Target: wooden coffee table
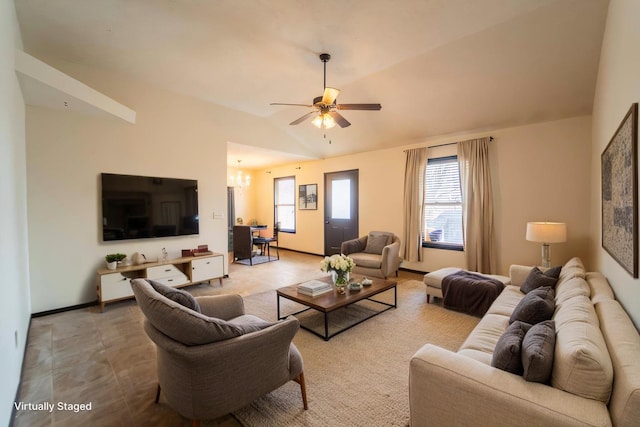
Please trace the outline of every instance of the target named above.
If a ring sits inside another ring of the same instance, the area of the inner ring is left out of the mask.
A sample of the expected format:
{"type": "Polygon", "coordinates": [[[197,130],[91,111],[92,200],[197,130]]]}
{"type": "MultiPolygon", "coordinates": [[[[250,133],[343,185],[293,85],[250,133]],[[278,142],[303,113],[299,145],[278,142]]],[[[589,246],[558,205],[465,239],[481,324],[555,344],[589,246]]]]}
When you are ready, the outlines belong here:
{"type": "MultiPolygon", "coordinates": [[[[302,328],[322,338],[327,341],[334,336],[347,330],[368,319],[393,308],[397,308],[397,282],[383,279],[371,278],[373,282],[370,286],[364,286],[360,291],[351,291],[347,289],[345,294],[338,294],[336,290],[317,296],[313,297],[298,293],[297,288],[298,285],[283,287],[276,290],[277,296],[277,311],[278,321],[292,315],[294,316],[312,309],[320,312],[324,314],[324,335],[317,332],[306,326],[301,323],[302,328]],[[367,300],[379,304],[385,308],[365,317],[346,327],[330,335],[329,332],[329,313],[341,308],[348,306],[363,300],[367,300]],[[302,310],[293,313],[281,316],[280,311],[280,298],[284,298],[308,307],[302,310]],[[392,304],[374,299],[372,297],[393,288],[394,295],[392,304]]],[[[358,282],[362,280],[362,276],[355,275],[351,280],[358,282]]],[[[328,277],[317,280],[325,281],[331,284],[331,278],[328,277]]]]}

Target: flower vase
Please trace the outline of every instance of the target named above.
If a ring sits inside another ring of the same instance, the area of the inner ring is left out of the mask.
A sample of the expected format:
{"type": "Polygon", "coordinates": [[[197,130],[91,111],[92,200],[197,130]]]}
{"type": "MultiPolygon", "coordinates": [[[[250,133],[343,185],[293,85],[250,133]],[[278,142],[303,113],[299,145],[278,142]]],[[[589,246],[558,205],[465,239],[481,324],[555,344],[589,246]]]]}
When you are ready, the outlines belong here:
{"type": "Polygon", "coordinates": [[[331,272],[332,276],[332,280],[334,285],[336,289],[339,294],[344,294],[347,285],[349,281],[349,271],[335,271],[335,270],[331,272]]]}

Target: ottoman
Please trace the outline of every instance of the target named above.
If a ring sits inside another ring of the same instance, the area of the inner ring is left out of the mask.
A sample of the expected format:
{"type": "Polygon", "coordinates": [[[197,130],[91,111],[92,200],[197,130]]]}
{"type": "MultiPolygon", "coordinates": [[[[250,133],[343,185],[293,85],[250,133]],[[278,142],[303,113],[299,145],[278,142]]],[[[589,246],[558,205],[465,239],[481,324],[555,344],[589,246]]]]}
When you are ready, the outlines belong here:
{"type": "MultiPolygon", "coordinates": [[[[443,278],[451,274],[456,273],[464,269],[454,267],[447,267],[449,268],[444,268],[425,274],[425,275],[423,280],[426,286],[427,303],[430,303],[430,296],[441,298],[443,297],[442,289],[441,287],[443,278]]],[[[498,280],[506,286],[511,285],[511,280],[509,277],[498,275],[494,275],[482,274],[482,276],[498,280]]]]}

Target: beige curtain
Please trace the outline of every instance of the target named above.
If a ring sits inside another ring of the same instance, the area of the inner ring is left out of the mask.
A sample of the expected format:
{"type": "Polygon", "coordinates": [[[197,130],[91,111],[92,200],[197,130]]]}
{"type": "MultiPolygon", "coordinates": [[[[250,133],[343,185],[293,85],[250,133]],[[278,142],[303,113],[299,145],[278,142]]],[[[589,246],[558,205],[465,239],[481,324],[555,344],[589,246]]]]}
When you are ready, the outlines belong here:
{"type": "Polygon", "coordinates": [[[406,164],[405,169],[404,192],[403,238],[404,246],[404,259],[412,262],[422,261],[422,238],[424,230],[424,225],[423,221],[424,213],[424,185],[427,160],[427,148],[419,148],[406,151],[406,164]]]}
{"type": "Polygon", "coordinates": [[[464,243],[468,269],[487,274],[495,273],[494,235],[493,220],[493,201],[489,162],[489,137],[459,142],[457,146],[463,204],[463,221],[464,243]]]}

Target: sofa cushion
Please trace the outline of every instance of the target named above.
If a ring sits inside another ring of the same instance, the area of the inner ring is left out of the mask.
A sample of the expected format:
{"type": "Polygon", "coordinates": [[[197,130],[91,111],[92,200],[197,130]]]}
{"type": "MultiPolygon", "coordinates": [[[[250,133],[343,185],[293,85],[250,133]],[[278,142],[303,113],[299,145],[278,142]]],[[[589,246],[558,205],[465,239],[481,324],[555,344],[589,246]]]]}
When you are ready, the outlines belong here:
{"type": "Polygon", "coordinates": [[[388,245],[389,238],[388,234],[376,233],[370,233],[368,236],[366,246],[364,250],[365,253],[381,255],[384,247],[388,245]]]}
{"type": "Polygon", "coordinates": [[[460,350],[465,349],[475,350],[489,354],[489,364],[497,342],[509,325],[509,317],[495,314],[486,314],[475,327],[471,334],[469,334],[463,344],[461,345],[460,350]]]}
{"type": "Polygon", "coordinates": [[[189,293],[183,290],[174,288],[153,280],[148,281],[154,289],[159,293],[169,299],[197,312],[201,312],[201,309],[196,299],[189,293]]]}
{"type": "Polygon", "coordinates": [[[533,267],[525,280],[521,286],[521,291],[526,294],[535,289],[541,287],[549,287],[554,288],[557,282],[561,267],[550,269],[544,272],[543,272],[537,267],[533,267]]]}
{"type": "Polygon", "coordinates": [[[573,277],[557,284],[556,291],[556,305],[561,305],[565,301],[574,297],[579,296],[583,296],[590,297],[590,288],[585,279],[578,277],[573,277]]]}
{"type": "Polygon", "coordinates": [[[382,263],[382,259],[381,255],[364,253],[365,252],[350,254],[349,257],[353,259],[354,263],[359,267],[377,269],[381,268],[382,263]]]}
{"type": "Polygon", "coordinates": [[[566,280],[575,277],[579,277],[584,279],[586,274],[584,266],[580,258],[575,257],[571,259],[563,266],[559,276],[560,281],[566,280]]]}
{"type": "Polygon", "coordinates": [[[547,320],[532,326],[527,332],[523,340],[521,353],[523,370],[523,378],[527,381],[543,383],[548,383],[552,372],[555,344],[555,322],[552,320],[547,320]]]}
{"type": "Polygon", "coordinates": [[[523,371],[523,359],[521,353],[522,344],[525,336],[532,325],[519,321],[515,321],[509,326],[498,340],[495,347],[492,358],[491,366],[518,375],[522,375],[523,371]]]}
{"type": "Polygon", "coordinates": [[[602,273],[598,272],[590,272],[586,274],[586,280],[589,286],[590,290],[590,296],[593,303],[595,304],[598,302],[605,300],[614,300],[615,297],[611,288],[606,278],[602,273]]]}
{"type": "Polygon", "coordinates": [[[498,298],[493,303],[490,307],[487,313],[498,314],[505,316],[509,318],[516,306],[517,306],[524,296],[519,287],[517,286],[507,285],[498,298]]]}
{"type": "Polygon", "coordinates": [[[638,356],[640,352],[640,335],[630,318],[618,301],[611,299],[607,299],[594,304],[607,346],[610,350],[611,361],[614,368],[615,375],[609,408],[612,424],[616,426],[626,426],[637,425],[640,418],[640,364],[638,364],[638,356]]]}
{"type": "Polygon", "coordinates": [[[580,396],[608,403],[611,394],[613,379],[613,369],[608,350],[599,326],[599,321],[590,299],[586,296],[576,296],[565,301],[556,311],[554,318],[556,325],[556,342],[551,380],[552,386],[580,396]]]}
{"type": "Polygon", "coordinates": [[[525,295],[512,312],[509,322],[512,323],[517,320],[534,325],[542,321],[549,320],[553,316],[555,308],[555,294],[553,288],[549,287],[541,287],[531,291],[525,295]]]}

